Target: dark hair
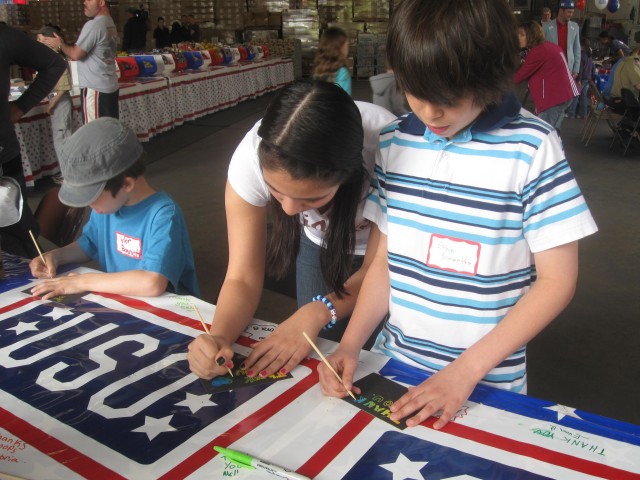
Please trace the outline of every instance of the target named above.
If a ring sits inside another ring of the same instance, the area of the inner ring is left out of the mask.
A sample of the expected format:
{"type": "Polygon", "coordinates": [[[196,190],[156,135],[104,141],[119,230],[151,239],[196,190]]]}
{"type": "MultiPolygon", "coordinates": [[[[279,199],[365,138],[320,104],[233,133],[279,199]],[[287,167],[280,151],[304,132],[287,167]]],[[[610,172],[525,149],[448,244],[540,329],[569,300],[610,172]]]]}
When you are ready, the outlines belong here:
{"type": "Polygon", "coordinates": [[[545,42],[544,33],[542,27],[538,22],[532,20],[531,21],[520,23],[519,28],[523,30],[523,31],[527,40],[527,49],[535,46],[540,45],[545,42]]]}
{"type": "Polygon", "coordinates": [[[585,37],[581,37],[580,40],[580,44],[582,48],[590,59],[592,56],[592,51],[589,38],[585,37]]]}
{"type": "Polygon", "coordinates": [[[387,58],[401,90],[419,99],[441,106],[455,106],[461,97],[472,94],[475,104],[483,108],[500,102],[503,96],[513,88],[513,76],[519,64],[519,47],[515,17],[506,1],[494,0],[402,0],[391,17],[386,46],[387,58]]]}
{"type": "Polygon", "coordinates": [[[346,65],[347,58],[344,57],[342,50],[348,39],[347,35],[344,30],[338,27],[328,27],[321,35],[314,61],[314,66],[313,75],[315,79],[333,82],[337,71],[342,67],[346,65]]]}
{"type": "Polygon", "coordinates": [[[615,37],[607,31],[602,31],[598,36],[599,38],[603,39],[607,38],[606,39],[612,40],[616,38],[615,37]]]}
{"type": "Polygon", "coordinates": [[[135,179],[145,174],[146,168],[144,160],[145,156],[144,151],[141,156],[129,167],[123,172],[113,177],[106,182],[104,189],[104,191],[110,191],[114,199],[123,186],[125,178],[130,177],[135,179]]]}
{"type": "Polygon", "coordinates": [[[159,16],[157,19],[157,21],[161,21],[160,20],[164,21],[166,19],[162,16],[159,16]]]}
{"type": "MultiPolygon", "coordinates": [[[[341,87],[325,82],[299,82],[284,88],[267,108],[258,131],[261,141],[258,149],[261,169],[284,171],[295,180],[316,179],[323,182],[333,182],[340,185],[327,210],[329,222],[324,236],[320,261],[325,282],[339,296],[345,293],[344,284],[350,274],[356,236],[355,221],[359,204],[363,199],[370,179],[362,157],[364,135],[360,111],[351,98],[341,87]]],[[[290,216],[285,213],[278,201],[271,197],[270,201],[273,228],[267,249],[267,271],[275,277],[280,279],[293,268],[299,248],[301,229],[299,215],[290,216]]]]}

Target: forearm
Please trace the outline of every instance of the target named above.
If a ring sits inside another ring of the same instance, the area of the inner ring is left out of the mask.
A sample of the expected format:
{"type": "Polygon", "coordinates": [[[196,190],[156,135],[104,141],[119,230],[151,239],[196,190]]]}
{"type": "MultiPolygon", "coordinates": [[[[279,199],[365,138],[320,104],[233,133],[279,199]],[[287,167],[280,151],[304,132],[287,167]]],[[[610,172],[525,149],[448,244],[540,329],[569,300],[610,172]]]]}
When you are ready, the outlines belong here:
{"type": "Polygon", "coordinates": [[[221,338],[226,342],[230,344],[234,342],[251,322],[254,316],[261,297],[262,287],[262,282],[256,280],[257,283],[249,283],[239,279],[230,279],[226,279],[219,294],[214,317],[210,331],[211,335],[221,338]]]}
{"type": "Polygon", "coordinates": [[[567,250],[576,249],[568,252],[569,256],[576,254],[575,262],[564,263],[559,260],[557,269],[550,275],[544,274],[540,275],[532,287],[516,304],[494,329],[465,351],[456,362],[466,365],[464,369],[478,382],[483,378],[497,365],[519,348],[525,345],[549,324],[568,304],[574,295],[577,276],[577,245],[569,244],[558,248],[567,250]]]}
{"type": "Polygon", "coordinates": [[[86,56],[86,52],[76,45],[68,45],[61,41],[60,46],[60,51],[62,52],[71,60],[77,61],[80,60],[86,56]]]}
{"type": "Polygon", "coordinates": [[[141,270],[130,270],[130,271],[106,273],[90,273],[78,275],[82,291],[102,292],[115,294],[151,297],[161,295],[166,289],[168,281],[164,276],[158,273],[141,270]]]}
{"type": "Polygon", "coordinates": [[[386,246],[386,236],[381,235],[377,253],[366,273],[356,305],[340,345],[342,349],[351,353],[357,354],[378,325],[389,311],[389,304],[390,285],[386,246]]]}
{"type": "MultiPolygon", "coordinates": [[[[374,223],[371,228],[368,240],[366,252],[362,265],[344,284],[345,292],[340,298],[335,293],[331,293],[325,296],[334,304],[339,320],[350,317],[353,312],[363,282],[367,272],[375,256],[379,244],[380,234],[377,227],[374,223]]],[[[328,310],[324,307],[323,311],[325,320],[324,325],[329,321],[326,318],[328,310]]]]}

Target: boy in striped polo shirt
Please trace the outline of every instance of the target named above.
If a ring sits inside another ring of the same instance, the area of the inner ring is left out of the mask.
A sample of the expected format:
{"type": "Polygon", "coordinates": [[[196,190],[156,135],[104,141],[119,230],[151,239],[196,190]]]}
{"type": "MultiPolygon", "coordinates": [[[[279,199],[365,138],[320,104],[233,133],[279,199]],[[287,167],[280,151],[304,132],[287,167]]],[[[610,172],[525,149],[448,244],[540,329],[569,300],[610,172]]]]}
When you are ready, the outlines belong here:
{"type": "MultiPolygon", "coordinates": [[[[526,392],[525,345],[563,310],[574,294],[578,268],[577,240],[598,231],[569,167],[555,129],[523,109],[512,92],[513,75],[519,63],[516,21],[507,3],[493,0],[404,0],[394,12],[387,38],[387,59],[413,111],[382,130],[373,188],[363,214],[381,231],[378,249],[361,288],[354,314],[339,346],[329,360],[342,375],[346,388],[351,388],[361,346],[379,322],[388,314],[373,350],[435,373],[392,405],[392,420],[408,417],[407,424],[412,427],[441,411],[434,428],[442,428],[456,413],[479,382],[522,393],[526,392]]],[[[319,365],[323,393],[340,397],[346,395],[345,389],[326,367],[319,365]]]]}

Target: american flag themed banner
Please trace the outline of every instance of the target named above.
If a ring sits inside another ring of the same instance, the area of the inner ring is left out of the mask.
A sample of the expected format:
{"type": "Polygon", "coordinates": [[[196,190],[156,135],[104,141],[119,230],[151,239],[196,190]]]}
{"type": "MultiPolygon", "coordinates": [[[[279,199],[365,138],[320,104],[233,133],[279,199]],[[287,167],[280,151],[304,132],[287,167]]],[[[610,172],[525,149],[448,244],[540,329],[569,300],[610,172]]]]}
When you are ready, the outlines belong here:
{"type": "MultiPolygon", "coordinates": [[[[209,321],[216,307],[194,298],[167,294],[155,299],[91,293],[65,304],[40,301],[23,292],[36,282],[25,272],[0,281],[0,472],[24,479],[219,479],[223,478],[274,479],[271,475],[242,467],[213,451],[213,446],[231,448],[316,479],[400,480],[405,479],[640,479],[640,427],[545,401],[480,385],[452,422],[439,432],[432,428],[433,419],[419,426],[401,430],[339,399],[323,397],[318,385],[317,358],[311,356],[292,372],[292,378],[265,385],[258,384],[235,390],[207,394],[199,380],[188,370],[187,345],[203,331],[192,305],[209,321]]],[[[389,358],[363,351],[358,374],[362,376],[375,372],[405,386],[420,384],[427,374],[389,358]]],[[[235,347],[239,354],[248,355],[249,345],[271,333],[275,325],[255,320],[235,347]]],[[[326,355],[336,344],[319,340],[318,344],[326,355]]]]}

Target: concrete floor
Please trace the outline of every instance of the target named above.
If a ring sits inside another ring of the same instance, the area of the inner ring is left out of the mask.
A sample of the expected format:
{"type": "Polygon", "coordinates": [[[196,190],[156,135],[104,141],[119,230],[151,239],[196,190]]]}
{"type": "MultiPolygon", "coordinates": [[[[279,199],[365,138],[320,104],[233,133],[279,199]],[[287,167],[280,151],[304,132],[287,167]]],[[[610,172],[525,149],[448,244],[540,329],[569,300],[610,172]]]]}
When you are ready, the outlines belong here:
{"type": "MultiPolygon", "coordinates": [[[[562,139],[571,165],[600,229],[599,233],[582,241],[580,248],[580,279],[573,303],[529,346],[529,395],[640,425],[640,189],[640,148],[623,157],[618,146],[609,149],[611,134],[606,124],[599,125],[588,149],[579,142],[583,120],[565,120],[562,131],[562,139]]],[[[261,116],[273,93],[227,110],[197,120],[155,138],[144,146],[150,160],[147,176],[154,188],[169,192],[184,210],[191,237],[203,299],[214,303],[225,274],[228,255],[224,206],[224,189],[228,162],[235,148],[245,133],[261,116]]],[[[296,309],[294,300],[266,288],[256,317],[279,323],[296,309]]],[[[354,99],[371,100],[368,81],[354,81],[354,99]]],[[[35,204],[46,188],[47,182],[40,182],[31,198],[35,204]]]]}

